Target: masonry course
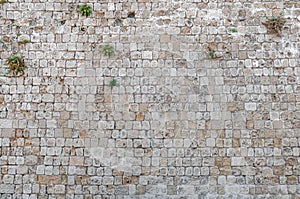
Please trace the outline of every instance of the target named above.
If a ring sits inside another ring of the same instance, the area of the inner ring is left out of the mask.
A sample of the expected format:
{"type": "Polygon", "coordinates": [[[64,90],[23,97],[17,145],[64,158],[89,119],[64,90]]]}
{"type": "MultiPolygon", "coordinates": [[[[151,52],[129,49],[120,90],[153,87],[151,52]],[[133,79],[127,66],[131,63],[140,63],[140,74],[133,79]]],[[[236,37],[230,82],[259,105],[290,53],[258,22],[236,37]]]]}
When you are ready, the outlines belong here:
{"type": "Polygon", "coordinates": [[[300,99],[299,90],[300,2],[288,0],[275,1],[269,0],[138,0],[134,1],[124,0],[79,1],[69,0],[14,0],[0,3],[0,65],[0,198],[48,199],[135,198],[277,198],[300,198],[300,99]],[[6,58],[14,55],[23,56],[26,66],[25,75],[15,77],[7,74],[6,58]],[[274,34],[263,24],[273,16],[281,16],[286,20],[281,34],[274,34]],[[87,17],[79,13],[78,6],[85,4],[92,6],[92,14],[87,17]],[[103,45],[111,45],[114,50],[113,55],[107,56],[100,52],[103,45]],[[110,86],[111,80],[116,80],[119,86],[110,86]]]}

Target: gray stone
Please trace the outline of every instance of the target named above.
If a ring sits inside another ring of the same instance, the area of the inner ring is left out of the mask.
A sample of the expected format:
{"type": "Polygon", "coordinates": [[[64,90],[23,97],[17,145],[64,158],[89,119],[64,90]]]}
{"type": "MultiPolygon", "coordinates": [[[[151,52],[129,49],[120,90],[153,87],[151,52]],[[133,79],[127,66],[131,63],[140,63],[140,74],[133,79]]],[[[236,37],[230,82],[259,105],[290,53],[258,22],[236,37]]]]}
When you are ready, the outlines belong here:
{"type": "Polygon", "coordinates": [[[0,193],[4,194],[8,193],[6,194],[11,193],[9,194],[15,193],[15,185],[11,184],[0,184],[0,193]]]}
{"type": "Polygon", "coordinates": [[[0,119],[0,128],[12,128],[13,123],[12,120],[4,119],[0,119]]]}

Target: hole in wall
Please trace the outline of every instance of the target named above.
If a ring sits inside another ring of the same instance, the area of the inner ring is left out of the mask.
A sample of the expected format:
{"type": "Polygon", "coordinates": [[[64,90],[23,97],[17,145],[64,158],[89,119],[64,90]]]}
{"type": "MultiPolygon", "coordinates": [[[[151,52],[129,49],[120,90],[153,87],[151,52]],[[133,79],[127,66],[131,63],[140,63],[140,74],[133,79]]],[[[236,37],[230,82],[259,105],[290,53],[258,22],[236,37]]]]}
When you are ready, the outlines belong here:
{"type": "Polygon", "coordinates": [[[135,11],[129,11],[128,14],[128,18],[134,18],[135,16],[135,11]]]}

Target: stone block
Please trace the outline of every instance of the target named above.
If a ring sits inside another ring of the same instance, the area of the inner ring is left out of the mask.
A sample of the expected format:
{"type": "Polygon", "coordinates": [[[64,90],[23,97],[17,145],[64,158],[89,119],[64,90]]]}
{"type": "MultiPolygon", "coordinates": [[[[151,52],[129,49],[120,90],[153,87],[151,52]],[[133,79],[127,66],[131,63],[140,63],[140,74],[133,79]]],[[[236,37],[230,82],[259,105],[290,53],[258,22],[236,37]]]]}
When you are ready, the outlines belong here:
{"type": "Polygon", "coordinates": [[[12,124],[13,124],[12,120],[4,119],[0,119],[0,128],[12,128],[12,124]]]}
{"type": "Polygon", "coordinates": [[[11,194],[15,193],[15,185],[11,184],[0,184],[0,193],[3,194],[11,194]]]}
{"type": "Polygon", "coordinates": [[[70,158],[70,165],[77,166],[82,166],[84,162],[84,157],[80,157],[72,156],[70,158]]]}
{"type": "Polygon", "coordinates": [[[232,157],[231,160],[231,165],[234,166],[244,166],[245,164],[245,158],[243,157],[232,157]]]}
{"type": "Polygon", "coordinates": [[[245,110],[255,111],[257,108],[256,103],[245,103],[245,110]]]}

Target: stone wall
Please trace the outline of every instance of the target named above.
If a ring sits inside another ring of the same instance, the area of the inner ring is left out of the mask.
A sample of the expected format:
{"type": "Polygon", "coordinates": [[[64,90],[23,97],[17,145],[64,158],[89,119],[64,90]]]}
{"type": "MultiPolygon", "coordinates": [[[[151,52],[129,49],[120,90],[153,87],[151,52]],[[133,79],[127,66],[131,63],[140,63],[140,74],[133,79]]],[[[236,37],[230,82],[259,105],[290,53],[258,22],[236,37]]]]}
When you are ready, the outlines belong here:
{"type": "Polygon", "coordinates": [[[299,156],[300,134],[300,69],[299,64],[300,30],[300,2],[296,0],[96,0],[88,1],[54,0],[2,0],[0,6],[0,52],[1,62],[0,83],[0,198],[44,199],[138,198],[300,198],[300,160],[299,156]],[[7,74],[6,59],[14,55],[23,56],[26,67],[24,76],[7,74]],[[87,4],[92,7],[92,15],[85,17],[78,12],[78,5],[87,4]],[[285,27],[278,27],[272,30],[270,17],[274,16],[274,25],[281,13],[285,27]],[[112,46],[115,52],[109,56],[102,53],[101,48],[106,45],[112,46]]]}

